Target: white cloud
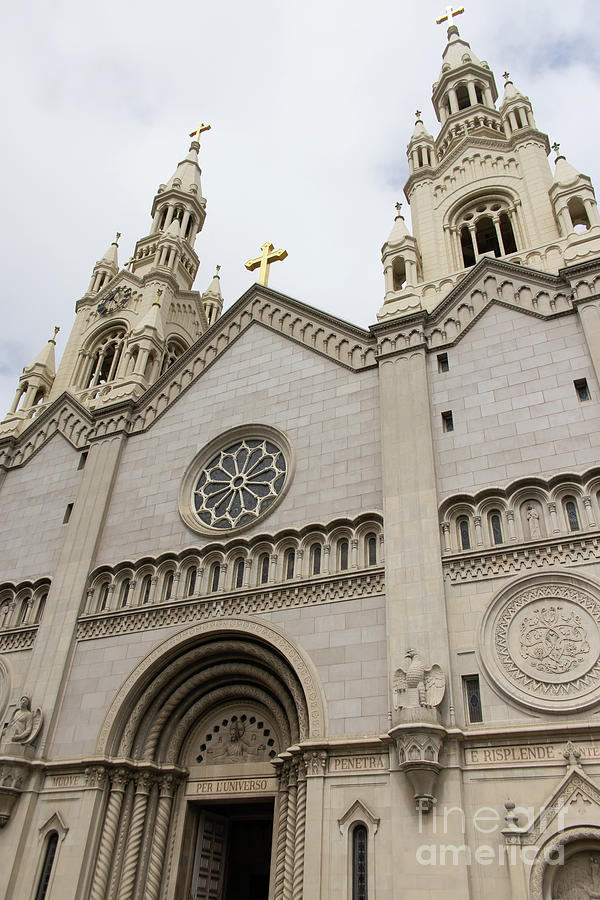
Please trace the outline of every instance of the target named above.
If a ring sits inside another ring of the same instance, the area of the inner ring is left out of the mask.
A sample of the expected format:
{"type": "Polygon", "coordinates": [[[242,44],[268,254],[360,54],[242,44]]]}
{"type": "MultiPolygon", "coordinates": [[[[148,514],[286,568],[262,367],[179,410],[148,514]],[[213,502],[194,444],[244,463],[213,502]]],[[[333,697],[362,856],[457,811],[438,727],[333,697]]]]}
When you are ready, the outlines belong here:
{"type": "MultiPolygon", "coordinates": [[[[445,3],[322,0],[248,2],[106,2],[100,6],[67,0],[53,4],[14,5],[4,12],[0,72],[7,90],[3,110],[2,164],[4,213],[0,405],[3,413],[10,404],[21,368],[41,349],[55,323],[63,325],[58,348],[62,349],[74,318],[74,303],[86,289],[93,262],[105,251],[116,230],[122,231],[121,260],[127,260],[136,240],[148,231],[152,196],[187,150],[187,132],[200,118],[214,125],[202,142],[203,189],[208,202],[205,228],[195,244],[202,263],[195,287],[204,290],[219,262],[227,305],[233,302],[253,281],[242,265],[267,238],[289,250],[289,258],[272,269],[272,287],[364,326],[374,321],[384,293],[379,251],[388,233],[407,173],[405,147],[412,130],[414,108],[421,108],[430,131],[435,127],[430,88],[439,73],[446,30],[433,24],[445,3]]],[[[508,0],[500,5],[474,0],[457,22],[476,53],[490,62],[498,80],[507,67],[519,89],[531,97],[539,127],[560,142],[570,161],[600,184],[596,111],[600,82],[599,54],[590,36],[598,33],[599,11],[593,0],[573,0],[569,4],[508,0]]]]}

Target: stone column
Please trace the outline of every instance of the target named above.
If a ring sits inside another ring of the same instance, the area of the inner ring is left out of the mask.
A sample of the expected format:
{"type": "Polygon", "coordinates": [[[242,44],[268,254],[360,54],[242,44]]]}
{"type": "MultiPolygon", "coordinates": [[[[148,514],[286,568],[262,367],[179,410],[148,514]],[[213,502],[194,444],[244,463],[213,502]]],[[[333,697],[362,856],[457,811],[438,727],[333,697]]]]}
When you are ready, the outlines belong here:
{"type": "Polygon", "coordinates": [[[283,900],[293,900],[294,860],[296,829],[297,807],[297,771],[295,763],[291,763],[288,778],[288,802],[286,828],[285,865],[283,888],[283,900]]]}
{"type": "Polygon", "coordinates": [[[444,521],[441,525],[441,530],[443,538],[444,553],[451,553],[450,534],[450,522],[444,521]]]}
{"type": "Polygon", "coordinates": [[[507,524],[508,526],[508,531],[509,543],[517,543],[517,537],[515,529],[515,518],[514,511],[510,509],[506,511],[507,524]]]}
{"type": "Polygon", "coordinates": [[[90,894],[90,900],[105,900],[107,886],[113,859],[113,855],[122,804],[128,777],[124,770],[119,770],[111,776],[111,787],[104,819],[97,859],[90,894]]]}
{"type": "Polygon", "coordinates": [[[322,575],[328,575],[329,573],[330,554],[331,546],[329,543],[323,544],[322,563],[322,575]]]}
{"type": "Polygon", "coordinates": [[[306,798],[306,768],[303,758],[299,758],[298,764],[296,808],[296,824],[294,848],[294,862],[292,896],[293,900],[303,900],[304,861],[305,857],[306,798]]]}
{"type": "Polygon", "coordinates": [[[131,900],[134,892],[138,863],[145,823],[147,805],[152,783],[152,776],[146,773],[142,773],[137,778],[133,808],[126,845],[120,884],[118,895],[118,900],[131,900]]]}
{"type": "Polygon", "coordinates": [[[303,884],[303,895],[306,900],[320,900],[321,894],[323,839],[323,822],[324,780],[327,764],[327,754],[325,750],[314,750],[306,753],[304,757],[306,778],[306,818],[304,851],[305,857],[310,862],[304,867],[303,884]]]}
{"type": "Polygon", "coordinates": [[[548,513],[549,511],[552,527],[552,534],[560,534],[561,530],[558,522],[557,513],[556,502],[548,502],[548,513]]]}
{"type": "Polygon", "coordinates": [[[584,495],[582,498],[586,514],[587,523],[589,528],[595,528],[596,524],[594,520],[594,516],[591,497],[588,495],[584,495]]]}
{"type": "Polygon", "coordinates": [[[469,81],[467,84],[468,91],[470,102],[472,106],[478,105],[477,94],[476,96],[475,85],[473,81],[469,81]]]}
{"type": "Polygon", "coordinates": [[[448,96],[450,107],[450,114],[453,114],[459,112],[458,102],[456,92],[454,88],[450,88],[448,92],[448,96]]]}
{"type": "Polygon", "coordinates": [[[143,900],[158,900],[159,896],[170,817],[174,793],[177,785],[175,779],[170,774],[160,778],[160,792],[156,814],[143,894],[143,900]]]}
{"type": "Polygon", "coordinates": [[[477,515],[474,518],[475,539],[476,547],[480,547],[483,546],[482,523],[481,516],[477,515]]]}
{"type": "Polygon", "coordinates": [[[275,854],[275,869],[273,889],[273,900],[282,900],[285,875],[286,841],[287,829],[288,799],[288,765],[281,760],[277,760],[280,767],[279,778],[278,813],[277,832],[275,854]]]}
{"type": "Polygon", "coordinates": [[[355,537],[350,540],[351,558],[351,569],[356,570],[358,567],[358,541],[355,537]]]}

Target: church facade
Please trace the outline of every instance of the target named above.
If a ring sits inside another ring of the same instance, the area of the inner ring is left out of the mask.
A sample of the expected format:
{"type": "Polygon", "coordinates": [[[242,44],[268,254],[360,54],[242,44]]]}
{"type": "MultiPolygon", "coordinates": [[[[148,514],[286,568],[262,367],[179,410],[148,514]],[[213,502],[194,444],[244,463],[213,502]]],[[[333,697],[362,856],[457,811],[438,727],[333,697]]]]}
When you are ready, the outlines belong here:
{"type": "Polygon", "coordinates": [[[411,235],[399,208],[382,255],[386,292],[374,326],[362,329],[257,283],[224,312],[218,271],[203,295],[192,289],[200,262],[194,247],[206,216],[198,163],[200,128],[169,182],[160,185],[151,207],[152,225],[124,269],[118,264],[118,237],[95,266],[59,366],[54,359],[55,335],[20,377],[13,405],[0,426],[0,894],[8,900],[414,900],[418,898],[548,900],[600,897],[600,218],[591,181],[575,169],[537,127],[531,103],[506,76],[501,100],[493,74],[451,23],[432,99],[440,131],[429,135],[419,114],[408,146],[411,235]]]}

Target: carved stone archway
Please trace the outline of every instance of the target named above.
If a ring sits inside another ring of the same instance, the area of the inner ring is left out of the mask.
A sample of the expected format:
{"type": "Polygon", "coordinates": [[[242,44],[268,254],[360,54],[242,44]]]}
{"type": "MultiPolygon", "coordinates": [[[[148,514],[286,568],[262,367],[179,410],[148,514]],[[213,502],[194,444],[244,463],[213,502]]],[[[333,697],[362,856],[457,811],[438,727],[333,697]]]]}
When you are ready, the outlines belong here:
{"type": "Polygon", "coordinates": [[[303,879],[303,852],[306,800],[305,764],[299,742],[324,738],[326,718],[322,690],[312,663],[294,641],[275,625],[249,617],[238,617],[200,624],[174,635],[151,652],[124,683],[109,710],[97,741],[97,752],[105,758],[117,761],[108,766],[100,838],[90,894],[91,900],[159,900],[168,890],[175,835],[174,815],[184,805],[183,794],[197,734],[218,711],[242,703],[263,711],[278,735],[276,767],[279,787],[276,804],[274,898],[284,897],[295,886],[295,897],[303,879]]]}
{"type": "MultiPolygon", "coordinates": [[[[530,878],[530,900],[563,900],[561,889],[568,880],[570,873],[578,881],[581,892],[576,896],[586,898],[586,886],[589,881],[589,898],[595,897],[600,890],[600,826],[575,826],[551,837],[540,849],[532,867],[530,878]],[[595,871],[587,871],[591,868],[585,865],[577,866],[578,862],[586,863],[596,857],[595,871]]],[[[563,899],[568,900],[568,892],[563,899]]]]}

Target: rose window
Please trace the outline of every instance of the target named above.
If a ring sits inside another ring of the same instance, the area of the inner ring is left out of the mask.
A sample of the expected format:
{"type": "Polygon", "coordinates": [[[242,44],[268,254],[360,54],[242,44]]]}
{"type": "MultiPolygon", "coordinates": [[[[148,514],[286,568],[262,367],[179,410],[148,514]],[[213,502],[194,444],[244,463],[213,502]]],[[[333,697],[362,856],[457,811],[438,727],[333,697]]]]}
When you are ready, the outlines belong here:
{"type": "Polygon", "coordinates": [[[246,438],[216,453],[204,467],[193,488],[193,504],[197,517],[205,527],[223,530],[229,530],[250,524],[269,509],[282,492],[287,475],[287,463],[283,450],[270,439],[246,438]]]}

